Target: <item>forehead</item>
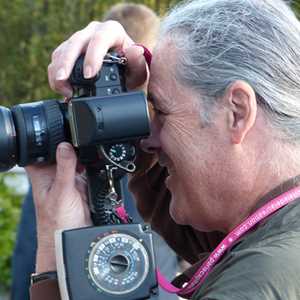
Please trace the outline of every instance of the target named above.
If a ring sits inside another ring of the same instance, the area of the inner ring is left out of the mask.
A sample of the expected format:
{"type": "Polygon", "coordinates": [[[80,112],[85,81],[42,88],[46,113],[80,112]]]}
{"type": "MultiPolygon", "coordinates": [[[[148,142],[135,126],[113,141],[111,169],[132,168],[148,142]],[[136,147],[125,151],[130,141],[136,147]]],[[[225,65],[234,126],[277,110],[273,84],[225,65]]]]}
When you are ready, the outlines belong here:
{"type": "Polygon", "coordinates": [[[157,79],[155,78],[165,77],[164,75],[166,74],[170,75],[164,79],[168,80],[173,78],[174,72],[175,71],[174,62],[176,58],[176,53],[175,48],[168,39],[164,41],[159,41],[153,51],[153,57],[151,65],[151,73],[152,79],[157,79]],[[161,74],[163,72],[163,76],[161,76],[161,74]]]}
{"type": "Polygon", "coordinates": [[[197,93],[193,92],[191,88],[179,82],[176,78],[177,58],[180,54],[168,39],[164,41],[158,43],[153,52],[153,58],[150,70],[150,77],[148,89],[149,94],[151,95],[154,101],[154,105],[157,104],[163,108],[168,108],[172,107],[172,110],[183,108],[181,109],[185,110],[198,109],[199,101],[197,101],[198,97],[197,93]]]}
{"type": "Polygon", "coordinates": [[[149,91],[152,95],[159,96],[166,95],[170,94],[173,90],[177,88],[175,77],[175,73],[174,60],[176,56],[174,50],[169,44],[165,42],[160,42],[155,48],[153,52],[153,57],[150,70],[149,91]]]}

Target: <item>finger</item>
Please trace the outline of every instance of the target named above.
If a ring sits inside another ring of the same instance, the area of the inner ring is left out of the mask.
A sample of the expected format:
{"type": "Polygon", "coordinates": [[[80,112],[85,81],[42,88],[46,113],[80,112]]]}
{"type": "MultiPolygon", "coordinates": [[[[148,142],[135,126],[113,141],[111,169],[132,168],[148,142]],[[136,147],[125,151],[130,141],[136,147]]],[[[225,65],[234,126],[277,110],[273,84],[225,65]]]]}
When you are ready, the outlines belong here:
{"type": "Polygon", "coordinates": [[[88,43],[94,31],[96,26],[100,22],[91,22],[86,28],[73,34],[68,40],[64,42],[58,47],[54,51],[52,55],[52,61],[48,69],[48,73],[49,83],[52,89],[59,92],[68,97],[70,96],[70,86],[68,82],[68,79],[71,73],[77,58],[79,57],[81,53],[85,51],[88,43]]]}
{"type": "Polygon", "coordinates": [[[123,51],[128,47],[134,44],[133,40],[128,36],[121,24],[115,21],[109,21],[102,23],[98,26],[89,43],[87,49],[84,62],[84,77],[89,78],[94,77],[100,69],[105,55],[111,48],[118,49],[123,51]]]}
{"type": "Polygon", "coordinates": [[[56,72],[57,74],[56,66],[56,62],[60,61],[61,60],[61,56],[68,42],[66,41],[54,50],[51,56],[51,62],[48,67],[48,79],[50,87],[55,91],[62,94],[64,96],[68,99],[72,97],[73,91],[72,87],[71,86],[67,80],[61,80],[57,81],[56,78],[56,72]]]}
{"type": "Polygon", "coordinates": [[[51,63],[48,67],[48,79],[51,89],[61,94],[68,99],[70,99],[71,98],[73,94],[73,90],[71,86],[67,80],[55,80],[56,72],[54,65],[51,63]]]}
{"type": "Polygon", "coordinates": [[[53,185],[53,189],[59,194],[64,190],[68,190],[73,188],[75,183],[76,167],[77,160],[75,152],[73,148],[70,143],[63,142],[57,147],[56,158],[57,162],[55,179],[53,185]]]}
{"type": "Polygon", "coordinates": [[[46,193],[52,185],[55,174],[55,166],[37,166],[31,165],[33,166],[27,166],[25,169],[27,173],[33,188],[33,190],[37,191],[37,194],[46,193]]]}
{"type": "Polygon", "coordinates": [[[144,51],[143,47],[135,45],[125,49],[124,53],[128,61],[128,63],[126,69],[126,84],[129,89],[133,89],[138,87],[145,83],[147,79],[149,74],[148,69],[144,55],[144,51]]]}
{"type": "Polygon", "coordinates": [[[62,51],[61,50],[67,45],[68,41],[66,40],[57,47],[54,50],[51,55],[51,61],[53,61],[60,58],[58,57],[60,56],[62,51]]]}
{"type": "Polygon", "coordinates": [[[84,200],[87,202],[87,179],[83,176],[79,175],[79,177],[77,174],[76,178],[76,182],[75,180],[76,187],[78,191],[84,200]]]}

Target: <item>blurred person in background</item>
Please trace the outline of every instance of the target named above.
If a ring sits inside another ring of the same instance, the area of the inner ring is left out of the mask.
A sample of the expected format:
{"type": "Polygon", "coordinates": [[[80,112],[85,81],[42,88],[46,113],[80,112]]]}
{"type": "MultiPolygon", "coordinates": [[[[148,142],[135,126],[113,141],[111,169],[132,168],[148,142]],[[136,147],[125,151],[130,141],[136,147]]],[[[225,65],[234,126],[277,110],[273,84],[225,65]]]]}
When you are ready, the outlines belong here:
{"type": "MultiPolygon", "coordinates": [[[[12,300],[29,300],[30,275],[35,271],[35,261],[37,245],[36,230],[36,221],[31,186],[29,191],[25,198],[22,209],[21,221],[19,225],[16,245],[13,257],[13,271],[12,300]]],[[[159,27],[159,17],[149,8],[141,4],[135,4],[127,3],[125,4],[115,4],[105,15],[103,20],[114,20],[120,22],[126,29],[131,38],[137,42],[144,45],[150,49],[154,46],[159,27]]],[[[163,273],[167,275],[170,279],[176,275],[177,267],[177,259],[175,253],[170,249],[162,238],[158,234],[154,233],[154,240],[157,262],[163,273]]],[[[143,222],[135,207],[133,199],[127,188],[127,178],[122,181],[123,186],[125,206],[129,215],[132,217],[135,222],[143,222]]],[[[169,300],[174,300],[179,298],[175,295],[169,294],[162,290],[160,292],[160,299],[169,300]]]]}

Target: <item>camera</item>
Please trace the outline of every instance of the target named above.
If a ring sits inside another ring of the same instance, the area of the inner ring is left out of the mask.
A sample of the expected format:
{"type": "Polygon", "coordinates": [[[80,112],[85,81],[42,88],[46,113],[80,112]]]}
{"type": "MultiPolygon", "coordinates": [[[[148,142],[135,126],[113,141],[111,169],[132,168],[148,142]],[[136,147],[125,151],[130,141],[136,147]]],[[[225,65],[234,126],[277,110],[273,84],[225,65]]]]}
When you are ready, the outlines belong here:
{"type": "Polygon", "coordinates": [[[107,53],[101,69],[94,78],[88,79],[83,78],[83,55],[77,60],[69,80],[76,96],[67,103],[54,99],[17,105],[9,109],[0,105],[0,171],[6,171],[15,165],[24,166],[41,163],[54,163],[57,145],[65,140],[73,144],[80,162],[84,165],[87,179],[89,207],[94,226],[56,232],[56,251],[59,286],[62,299],[71,300],[87,299],[92,300],[117,300],[157,299],[157,280],[155,274],[155,258],[151,230],[147,225],[134,224],[124,210],[122,192],[120,181],[128,173],[135,171],[136,141],[149,135],[150,129],[147,101],[143,92],[126,92],[124,77],[126,59],[113,53],[107,53]]]}
{"type": "MultiPolygon", "coordinates": [[[[131,141],[147,136],[149,132],[149,114],[145,97],[143,92],[126,93],[124,81],[124,66],[118,61],[106,59],[100,72],[93,79],[84,79],[82,74],[83,64],[83,57],[79,57],[69,80],[78,97],[71,100],[68,104],[58,100],[41,101],[17,105],[10,109],[0,106],[0,171],[6,171],[15,165],[24,166],[44,162],[50,163],[55,161],[55,153],[58,144],[63,141],[71,142],[76,147],[80,161],[84,164],[91,164],[99,159],[95,146],[103,145],[108,146],[114,144],[131,141]]],[[[114,157],[111,150],[107,149],[113,159],[121,161],[121,157],[114,157]]]]}

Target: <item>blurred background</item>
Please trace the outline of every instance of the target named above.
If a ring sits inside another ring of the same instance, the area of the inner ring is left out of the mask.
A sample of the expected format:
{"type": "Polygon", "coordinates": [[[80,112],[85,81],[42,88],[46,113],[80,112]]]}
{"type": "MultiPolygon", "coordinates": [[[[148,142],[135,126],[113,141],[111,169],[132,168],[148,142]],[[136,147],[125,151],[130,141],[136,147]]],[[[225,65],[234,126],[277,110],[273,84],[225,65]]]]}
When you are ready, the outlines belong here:
{"type": "MultiPolygon", "coordinates": [[[[50,90],[47,79],[47,67],[50,61],[50,56],[55,47],[67,38],[74,32],[84,27],[92,20],[100,20],[107,10],[117,3],[130,1],[106,0],[0,0],[0,105],[10,106],[14,104],[50,98],[61,98],[50,90]]],[[[17,226],[20,216],[20,206],[29,186],[23,170],[15,167],[10,173],[0,174],[0,300],[9,298],[11,282],[11,259],[15,243],[17,226]]],[[[178,0],[134,0],[130,3],[139,3],[147,5],[162,17],[170,7],[179,2],[178,0]]],[[[288,1],[299,16],[300,12],[300,0],[288,1]]]]}

